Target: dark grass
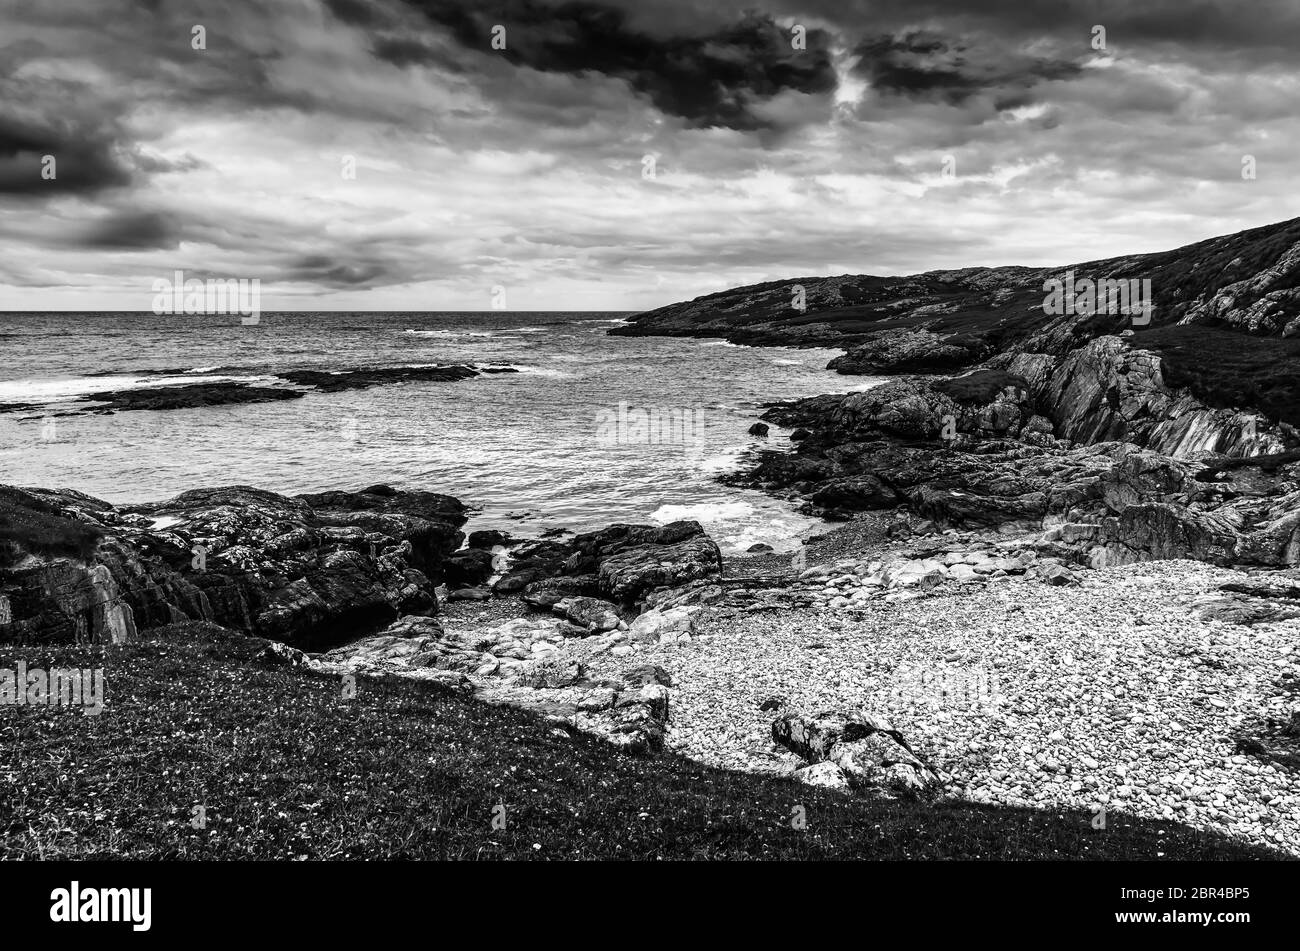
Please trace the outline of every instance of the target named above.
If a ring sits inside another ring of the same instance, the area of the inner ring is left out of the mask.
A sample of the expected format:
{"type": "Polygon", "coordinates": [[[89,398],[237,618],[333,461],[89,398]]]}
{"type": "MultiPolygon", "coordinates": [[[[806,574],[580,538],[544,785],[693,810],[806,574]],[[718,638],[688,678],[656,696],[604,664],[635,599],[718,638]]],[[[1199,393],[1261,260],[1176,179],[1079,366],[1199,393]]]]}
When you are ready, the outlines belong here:
{"type": "Polygon", "coordinates": [[[355,700],[342,699],[339,680],[261,666],[253,659],[262,644],[203,624],[153,631],[151,640],[131,645],[23,651],[0,649],[0,667],[12,667],[21,656],[34,666],[104,666],[110,704],[98,718],[59,708],[0,707],[0,854],[7,858],[308,859],[630,858],[713,859],[1014,859],[1089,858],[1252,859],[1284,856],[1182,826],[1110,814],[1106,830],[1093,830],[1086,812],[878,802],[847,797],[784,780],[711,769],[672,755],[633,760],[592,737],[558,737],[527,715],[433,693],[412,683],[360,683],[355,700]],[[192,806],[207,806],[207,828],[191,828],[192,806]],[[492,829],[493,806],[505,804],[506,829],[492,829]],[[794,807],[806,809],[807,829],[791,828],[794,807]]]}
{"type": "Polygon", "coordinates": [[[1201,401],[1216,408],[1256,407],[1273,419],[1300,426],[1300,340],[1258,337],[1223,328],[1195,325],[1160,327],[1138,332],[1132,342],[1134,346],[1154,351],[1162,357],[1162,371],[1167,384],[1176,387],[1186,387],[1201,401]]]}
{"type": "Polygon", "coordinates": [[[997,394],[1010,385],[1027,390],[1030,385],[1021,377],[1001,370],[981,369],[962,376],[946,379],[933,384],[934,389],[947,395],[958,402],[969,403],[986,403],[992,401],[997,394]]]}
{"type": "Polygon", "coordinates": [[[63,517],[55,506],[47,505],[32,497],[0,486],[0,569],[11,567],[23,559],[25,553],[54,557],[69,557],[85,560],[94,550],[102,534],[93,525],[63,517]]]}

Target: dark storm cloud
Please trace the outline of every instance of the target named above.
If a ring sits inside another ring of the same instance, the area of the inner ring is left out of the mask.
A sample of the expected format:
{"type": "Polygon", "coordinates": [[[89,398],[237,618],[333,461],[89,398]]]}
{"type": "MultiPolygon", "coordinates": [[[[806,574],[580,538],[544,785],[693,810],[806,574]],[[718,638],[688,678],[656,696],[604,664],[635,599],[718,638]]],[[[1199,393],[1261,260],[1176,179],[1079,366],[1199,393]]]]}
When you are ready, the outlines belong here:
{"type": "Polygon", "coordinates": [[[946,31],[986,30],[1008,43],[1045,37],[1087,46],[1094,24],[1106,27],[1108,46],[1133,51],[1156,44],[1176,44],[1182,57],[1197,51],[1241,60],[1265,59],[1295,62],[1300,59],[1300,5],[1291,0],[1255,0],[1247,5],[1237,0],[801,0],[799,8],[818,14],[850,31],[876,34],[901,31],[927,23],[942,22],[946,31]]]}
{"type": "Polygon", "coordinates": [[[25,122],[0,116],[0,194],[24,196],[50,196],[61,193],[91,193],[131,184],[133,175],[129,156],[116,130],[56,120],[25,122]],[[46,155],[54,157],[54,177],[49,179],[41,177],[46,155]]]}
{"type": "Polygon", "coordinates": [[[113,215],[93,226],[79,242],[81,247],[92,249],[125,251],[170,250],[178,247],[180,239],[179,227],[167,216],[153,212],[133,212],[113,215]]]}
{"type": "Polygon", "coordinates": [[[665,113],[681,117],[696,126],[751,130],[771,128],[773,121],[755,113],[754,107],[788,90],[811,95],[831,92],[837,85],[829,51],[830,35],[815,29],[807,30],[805,51],[792,48],[792,35],[765,15],[749,14],[733,25],[701,35],[657,38],[629,27],[626,14],[617,8],[579,0],[551,7],[535,0],[505,0],[473,5],[440,0],[407,0],[408,4],[445,29],[465,48],[541,71],[571,74],[597,73],[624,80],[665,113]],[[492,30],[497,24],[506,28],[506,49],[491,49],[492,30]]]}
{"type": "Polygon", "coordinates": [[[420,41],[404,37],[380,37],[375,40],[371,50],[375,57],[401,67],[412,65],[432,65],[453,73],[459,73],[463,71],[460,65],[449,59],[445,53],[420,41]]]}
{"type": "Polygon", "coordinates": [[[856,71],[878,90],[921,98],[934,98],[957,106],[978,92],[993,91],[1005,93],[998,103],[1002,109],[1027,104],[1030,98],[1024,91],[1041,81],[1076,77],[1084,71],[1080,62],[1026,55],[987,44],[975,45],[962,40],[949,40],[929,31],[912,31],[899,36],[877,36],[860,43],[854,51],[860,58],[856,71]]]}
{"type": "Polygon", "coordinates": [[[356,26],[372,26],[383,21],[379,14],[377,8],[366,0],[325,0],[325,5],[340,21],[356,26]]]}
{"type": "Polygon", "coordinates": [[[354,260],[344,260],[321,254],[305,255],[293,262],[283,276],[284,280],[308,282],[329,287],[353,287],[371,284],[388,273],[388,268],[376,262],[358,263],[354,260]]]}
{"type": "Polygon", "coordinates": [[[133,163],[136,169],[147,174],[156,174],[191,171],[206,167],[206,163],[194,156],[187,153],[176,159],[141,151],[133,157],[133,163]]]}

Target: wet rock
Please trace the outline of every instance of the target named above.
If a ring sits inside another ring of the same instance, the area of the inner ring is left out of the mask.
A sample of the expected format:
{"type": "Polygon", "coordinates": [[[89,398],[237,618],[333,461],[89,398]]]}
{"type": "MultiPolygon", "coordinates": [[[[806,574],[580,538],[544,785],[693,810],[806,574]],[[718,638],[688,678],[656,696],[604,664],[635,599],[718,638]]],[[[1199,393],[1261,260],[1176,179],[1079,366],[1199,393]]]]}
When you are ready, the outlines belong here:
{"type": "Polygon", "coordinates": [[[466,546],[473,549],[490,550],[497,546],[505,546],[511,544],[513,540],[509,534],[498,530],[479,530],[470,533],[466,542],[466,546]]]}
{"type": "Polygon", "coordinates": [[[152,410],[157,411],[212,406],[283,401],[298,399],[305,395],[303,391],[284,387],[257,386],[234,382],[215,382],[211,383],[197,383],[175,386],[134,388],[101,392],[81,397],[80,401],[93,403],[96,411],[108,410],[121,411],[152,410]]]}
{"type": "Polygon", "coordinates": [[[464,365],[447,365],[449,366],[384,367],[358,368],[335,372],[311,370],[297,370],[276,374],[279,378],[291,383],[325,392],[335,392],[408,382],[452,382],[477,376],[479,371],[472,367],[464,365]]]}
{"type": "Polygon", "coordinates": [[[454,553],[446,557],[443,566],[443,575],[450,586],[454,588],[473,587],[481,585],[491,577],[494,571],[492,552],[469,548],[454,553]]]}

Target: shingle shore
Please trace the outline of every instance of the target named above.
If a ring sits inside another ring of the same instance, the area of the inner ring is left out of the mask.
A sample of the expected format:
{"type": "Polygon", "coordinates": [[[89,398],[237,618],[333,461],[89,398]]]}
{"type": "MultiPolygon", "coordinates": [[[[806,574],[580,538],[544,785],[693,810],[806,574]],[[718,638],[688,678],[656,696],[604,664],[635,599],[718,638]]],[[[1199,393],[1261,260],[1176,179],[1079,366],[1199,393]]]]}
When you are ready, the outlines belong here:
{"type": "Polygon", "coordinates": [[[1247,575],[1195,562],[1166,561],[1080,572],[1079,586],[1052,587],[1035,580],[1002,576],[974,586],[945,584],[910,601],[866,601],[847,610],[815,608],[754,613],[708,605],[695,617],[698,638],[677,644],[638,644],[622,656],[599,652],[588,659],[593,674],[612,674],[643,663],[661,664],[673,677],[668,747],[713,766],[784,773],[803,764],[771,742],[772,712],[758,709],[763,700],[779,695],[792,710],[864,709],[887,716],[921,754],[952,777],[945,795],[1001,804],[1121,810],[1142,816],[1170,818],[1300,853],[1300,781],[1295,773],[1239,751],[1239,741],[1287,720],[1300,704],[1300,620],[1241,627],[1197,615],[1195,600],[1247,575]]]}

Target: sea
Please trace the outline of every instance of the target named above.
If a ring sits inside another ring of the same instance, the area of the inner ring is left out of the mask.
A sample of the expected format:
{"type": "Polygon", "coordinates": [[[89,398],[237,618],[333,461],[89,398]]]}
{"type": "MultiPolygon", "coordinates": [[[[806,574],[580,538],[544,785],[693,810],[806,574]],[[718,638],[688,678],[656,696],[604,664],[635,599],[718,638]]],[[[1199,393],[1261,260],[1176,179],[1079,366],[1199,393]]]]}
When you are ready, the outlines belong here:
{"type": "Polygon", "coordinates": [[[118,504],[157,501],[197,487],[244,484],[288,494],[384,484],[452,494],[475,509],[467,529],[499,529],[529,538],[557,528],[586,532],[616,522],[653,523],[697,519],[728,554],[762,543],[789,552],[825,526],[784,501],[717,482],[761,448],[790,449],[789,431],[773,425],[767,439],[747,434],[766,402],[868,388],[879,380],[839,375],[824,368],[838,350],[736,346],[720,340],[608,335],[628,314],[493,311],[460,313],[263,313],[255,325],[233,316],[175,316],[129,313],[0,313],[0,404],[28,404],[0,414],[0,483],[74,489],[118,504]],[[180,409],[86,413],[96,391],[222,381],[288,386],[272,374],[294,369],[339,370],[446,364],[515,370],[454,382],[412,382],[331,393],[313,391],[299,400],[180,409]]]}

